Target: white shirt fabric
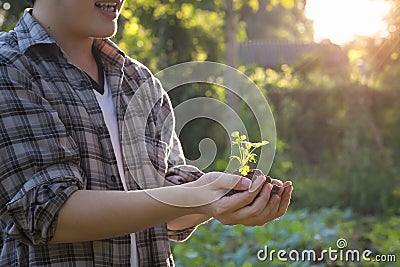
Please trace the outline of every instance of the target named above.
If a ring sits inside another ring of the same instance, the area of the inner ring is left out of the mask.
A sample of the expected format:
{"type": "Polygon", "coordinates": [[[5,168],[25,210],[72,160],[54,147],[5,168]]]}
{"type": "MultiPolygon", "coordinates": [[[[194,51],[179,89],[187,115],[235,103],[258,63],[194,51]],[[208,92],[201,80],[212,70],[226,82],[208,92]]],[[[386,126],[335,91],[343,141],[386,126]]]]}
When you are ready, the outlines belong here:
{"type": "MultiPolygon", "coordinates": [[[[104,92],[102,95],[95,90],[94,90],[97,100],[102,111],[105,122],[111,138],[112,144],[116,158],[117,162],[118,169],[121,179],[121,181],[124,187],[125,191],[127,191],[127,188],[125,180],[123,165],[121,148],[119,134],[119,130],[116,113],[111,91],[106,80],[106,77],[104,77],[104,92]]],[[[135,267],[138,266],[138,258],[136,246],[136,241],[135,234],[133,233],[129,236],[131,236],[131,267],[135,267]]]]}

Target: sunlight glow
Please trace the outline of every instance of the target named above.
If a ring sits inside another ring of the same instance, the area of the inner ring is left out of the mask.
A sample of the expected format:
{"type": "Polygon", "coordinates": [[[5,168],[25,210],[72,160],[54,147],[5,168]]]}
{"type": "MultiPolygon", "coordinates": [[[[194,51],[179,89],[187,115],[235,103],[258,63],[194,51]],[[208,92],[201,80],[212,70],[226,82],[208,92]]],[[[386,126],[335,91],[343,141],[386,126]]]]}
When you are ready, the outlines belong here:
{"type": "Polygon", "coordinates": [[[385,37],[388,33],[386,24],[382,18],[390,11],[390,4],[384,0],[307,0],[306,12],[306,16],[310,19],[314,21],[314,38],[317,42],[325,39],[329,39],[334,43],[341,45],[353,40],[357,36],[385,37]]]}

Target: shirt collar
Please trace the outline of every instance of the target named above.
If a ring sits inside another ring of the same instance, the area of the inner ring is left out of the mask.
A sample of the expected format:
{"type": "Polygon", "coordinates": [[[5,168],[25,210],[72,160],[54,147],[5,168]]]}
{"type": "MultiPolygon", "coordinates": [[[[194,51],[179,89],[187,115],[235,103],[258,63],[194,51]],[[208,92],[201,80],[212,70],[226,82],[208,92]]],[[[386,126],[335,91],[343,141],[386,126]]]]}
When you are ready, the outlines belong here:
{"type": "Polygon", "coordinates": [[[115,43],[108,39],[95,39],[93,44],[94,48],[98,50],[101,62],[103,65],[105,71],[110,74],[115,75],[119,75],[125,65],[126,60],[126,56],[124,52],[118,48],[118,47],[115,43]]]}
{"type": "Polygon", "coordinates": [[[119,64],[124,65],[125,60],[126,56],[124,52],[121,50],[119,48],[115,43],[108,39],[95,39],[94,42],[93,46],[100,52],[100,56],[103,60],[103,64],[107,65],[107,63],[112,64],[119,64]]]}
{"type": "Polygon", "coordinates": [[[26,9],[23,15],[17,24],[14,30],[15,30],[17,36],[19,48],[22,53],[24,53],[31,47],[38,44],[55,44],[54,39],[50,37],[40,24],[32,17],[31,13],[32,9],[26,9]]]}

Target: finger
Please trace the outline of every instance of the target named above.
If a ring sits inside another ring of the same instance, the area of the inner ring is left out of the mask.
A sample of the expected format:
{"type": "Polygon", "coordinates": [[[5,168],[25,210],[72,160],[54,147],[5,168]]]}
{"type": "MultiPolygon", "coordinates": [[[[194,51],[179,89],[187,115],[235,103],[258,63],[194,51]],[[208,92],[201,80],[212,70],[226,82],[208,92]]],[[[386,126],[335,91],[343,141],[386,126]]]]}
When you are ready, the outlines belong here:
{"type": "Polygon", "coordinates": [[[279,217],[277,214],[280,206],[281,198],[280,196],[275,194],[276,195],[271,196],[271,197],[266,208],[267,215],[265,216],[266,220],[266,222],[273,220],[279,217]]]}
{"type": "Polygon", "coordinates": [[[290,181],[285,181],[285,182],[282,186],[286,187],[287,186],[291,186],[292,184],[292,182],[290,181]]]}
{"type": "Polygon", "coordinates": [[[238,190],[248,190],[252,185],[252,181],[249,179],[245,177],[240,177],[239,181],[236,184],[233,188],[233,189],[238,190]]]}
{"type": "Polygon", "coordinates": [[[266,179],[264,176],[258,176],[255,181],[254,181],[249,189],[249,192],[252,193],[259,190],[264,183],[265,183],[266,179]]]}
{"type": "Polygon", "coordinates": [[[262,187],[262,188],[260,192],[252,204],[252,206],[257,206],[261,207],[261,211],[263,211],[266,207],[271,196],[271,192],[273,187],[272,184],[268,183],[262,187]]]}
{"type": "Polygon", "coordinates": [[[238,220],[243,220],[245,225],[249,225],[253,224],[253,221],[258,221],[261,219],[258,217],[264,216],[263,214],[269,199],[272,188],[272,185],[268,183],[263,187],[258,189],[260,190],[259,196],[257,190],[255,193],[255,199],[251,200],[252,201],[240,209],[236,211],[236,216],[234,217],[238,220]],[[247,205],[250,204],[251,202],[251,205],[247,205]]]}
{"type": "Polygon", "coordinates": [[[277,179],[271,179],[271,183],[277,185],[278,186],[282,186],[283,184],[283,182],[281,180],[277,179]]]}
{"type": "Polygon", "coordinates": [[[290,203],[292,191],[293,191],[293,186],[290,185],[289,187],[285,187],[285,189],[282,195],[282,198],[279,206],[278,213],[279,217],[285,214],[290,203]]]}
{"type": "Polygon", "coordinates": [[[281,197],[283,193],[291,187],[292,187],[292,182],[290,181],[286,181],[281,187],[279,193],[279,194],[281,197]]]}
{"type": "Polygon", "coordinates": [[[264,226],[267,222],[271,221],[276,218],[275,217],[274,213],[276,213],[279,207],[279,196],[275,194],[272,194],[273,185],[270,185],[271,187],[270,191],[268,192],[269,196],[268,200],[263,211],[260,216],[261,219],[261,223],[259,223],[260,221],[260,219],[257,224],[259,226],[264,226]]]}
{"type": "MultiPolygon", "coordinates": [[[[265,200],[265,195],[264,198],[264,207],[261,212],[258,212],[258,216],[254,217],[252,221],[248,221],[248,225],[263,225],[267,222],[274,220],[277,217],[276,214],[279,208],[279,204],[280,198],[278,195],[271,195],[272,188],[272,184],[267,184],[264,188],[269,187],[266,192],[267,192],[268,197],[268,201],[265,200]]],[[[259,201],[257,199],[255,202],[259,201]]]]}
{"type": "Polygon", "coordinates": [[[284,192],[284,190],[291,186],[292,182],[290,181],[286,181],[286,182],[280,185],[279,186],[279,190],[278,188],[277,194],[282,197],[282,195],[284,192]]]}
{"type": "Polygon", "coordinates": [[[216,173],[216,176],[214,181],[215,183],[214,185],[218,188],[230,189],[241,190],[247,190],[251,185],[251,180],[247,178],[236,175],[224,173],[216,173]]]}
{"type": "Polygon", "coordinates": [[[218,205],[217,213],[221,215],[222,214],[227,214],[229,213],[230,220],[233,221],[237,222],[238,218],[237,214],[236,216],[236,211],[240,210],[242,208],[247,205],[249,196],[248,197],[249,193],[246,191],[237,193],[234,194],[229,196],[225,196],[218,200],[217,207],[218,205]]]}

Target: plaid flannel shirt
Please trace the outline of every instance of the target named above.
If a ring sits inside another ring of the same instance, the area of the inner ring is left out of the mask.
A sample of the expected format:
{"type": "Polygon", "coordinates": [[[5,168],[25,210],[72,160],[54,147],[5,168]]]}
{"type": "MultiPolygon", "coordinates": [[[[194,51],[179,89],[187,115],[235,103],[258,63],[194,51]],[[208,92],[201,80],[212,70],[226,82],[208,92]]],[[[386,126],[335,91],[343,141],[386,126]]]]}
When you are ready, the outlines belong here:
{"type": "MultiPolygon", "coordinates": [[[[71,194],[80,189],[95,190],[124,190],[119,175],[110,137],[88,76],[68,61],[63,51],[26,10],[14,30],[0,35],[0,219],[1,227],[0,266],[130,266],[130,235],[98,241],[50,245],[48,242],[54,234],[57,215],[61,207],[71,194]]],[[[128,190],[142,189],[146,183],[136,182],[127,167],[139,170],[138,174],[145,174],[146,164],[150,164],[164,177],[171,175],[171,182],[179,183],[196,179],[192,172],[199,172],[193,167],[178,168],[185,163],[180,143],[174,131],[166,131],[161,135],[166,122],[170,123],[168,129],[173,129],[174,120],[164,120],[171,117],[172,108],[168,97],[159,83],[143,65],[125,55],[110,40],[95,40],[94,45],[100,52],[107,81],[110,86],[121,130],[128,104],[141,84],[150,79],[155,89],[162,97],[153,108],[144,128],[146,145],[150,161],[142,164],[138,155],[133,154],[131,159],[125,159],[125,171],[128,190]]],[[[173,266],[169,240],[182,241],[194,231],[195,227],[178,231],[170,231],[164,224],[135,233],[140,266],[173,266]]]]}

